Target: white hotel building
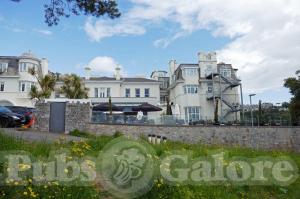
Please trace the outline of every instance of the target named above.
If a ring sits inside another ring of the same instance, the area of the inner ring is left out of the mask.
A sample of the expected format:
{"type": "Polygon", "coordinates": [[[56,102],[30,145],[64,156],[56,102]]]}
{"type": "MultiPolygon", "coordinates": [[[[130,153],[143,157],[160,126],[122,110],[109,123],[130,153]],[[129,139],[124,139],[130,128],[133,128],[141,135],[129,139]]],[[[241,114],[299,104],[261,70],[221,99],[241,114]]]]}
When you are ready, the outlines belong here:
{"type": "Polygon", "coordinates": [[[240,100],[239,88],[241,88],[241,82],[237,77],[237,69],[232,68],[231,64],[217,63],[216,52],[211,53],[198,53],[198,63],[192,64],[177,64],[175,60],[171,60],[169,63],[170,80],[169,93],[170,102],[175,105],[179,106],[180,113],[180,117],[186,121],[186,123],[201,120],[207,121],[208,120],[214,121],[214,114],[217,100],[219,101],[218,116],[220,122],[224,122],[240,120],[240,106],[242,99],[240,100]]]}
{"type": "MultiPolygon", "coordinates": [[[[166,83],[168,77],[165,71],[154,71],[150,79],[139,77],[129,77],[123,78],[120,74],[120,68],[116,68],[116,72],[114,77],[94,77],[88,75],[82,79],[86,87],[89,88],[88,96],[92,104],[96,104],[108,102],[110,96],[113,104],[123,107],[123,111],[130,114],[132,107],[137,106],[143,103],[148,103],[165,109],[165,102],[168,95],[171,104],[173,104],[173,111],[175,106],[180,109],[176,112],[178,119],[182,119],[187,123],[194,121],[205,120],[214,120],[214,114],[216,101],[219,101],[218,113],[219,121],[223,122],[230,121],[240,120],[240,106],[242,99],[240,100],[239,88],[241,88],[241,82],[237,77],[237,69],[232,68],[231,64],[217,63],[216,53],[198,53],[198,63],[192,64],[177,64],[175,60],[169,61],[169,84],[166,83]]],[[[29,93],[31,86],[37,84],[37,80],[27,72],[30,67],[36,67],[41,75],[46,75],[48,72],[48,61],[45,59],[40,59],[30,53],[25,53],[20,56],[0,56],[0,105],[11,105],[32,107],[35,103],[29,98],[29,93]]],[[[61,98],[62,96],[54,92],[50,98],[61,98]]],[[[160,116],[161,112],[155,112],[148,115],[160,116]]],[[[61,86],[63,82],[57,82],[57,89],[61,86]]]]}
{"type": "Polygon", "coordinates": [[[30,52],[24,53],[20,56],[0,56],[0,105],[12,105],[25,106],[32,107],[35,103],[30,99],[29,94],[32,85],[38,84],[36,78],[28,73],[28,68],[36,68],[40,75],[46,75],[48,72],[48,61],[44,58],[40,59],[36,57],[30,52]]]}
{"type": "MultiPolygon", "coordinates": [[[[112,103],[118,106],[122,106],[127,113],[130,113],[132,107],[140,105],[143,103],[148,103],[155,106],[160,106],[160,93],[159,82],[153,79],[149,79],[140,77],[129,77],[123,78],[120,74],[120,68],[116,68],[116,73],[114,77],[92,77],[86,76],[83,80],[85,87],[89,88],[88,96],[92,104],[96,104],[108,102],[110,96],[112,100],[112,103]]],[[[30,107],[34,106],[35,101],[30,99],[29,94],[32,85],[37,85],[37,81],[36,78],[28,73],[29,68],[34,67],[38,69],[40,75],[44,76],[44,75],[48,74],[48,61],[45,59],[40,59],[30,53],[25,53],[20,56],[0,56],[0,105],[6,105],[25,106],[30,107]]],[[[53,91],[51,98],[59,98],[64,97],[53,91]]],[[[62,86],[62,82],[58,81],[55,88],[59,88],[62,86]]]]}
{"type": "MultiPolygon", "coordinates": [[[[88,75],[82,79],[84,83],[85,87],[89,89],[88,93],[88,97],[92,104],[108,103],[110,97],[113,104],[119,107],[122,107],[125,114],[132,114],[137,112],[132,111],[133,107],[146,103],[159,107],[160,105],[160,93],[159,82],[155,80],[139,77],[121,77],[120,72],[120,68],[117,67],[114,77],[91,77],[88,75]]],[[[64,82],[58,81],[56,87],[58,88],[62,86],[64,82]]],[[[59,98],[64,97],[57,93],[52,96],[54,98],[59,98]]],[[[149,115],[157,115],[160,113],[149,113],[149,115]]]]}

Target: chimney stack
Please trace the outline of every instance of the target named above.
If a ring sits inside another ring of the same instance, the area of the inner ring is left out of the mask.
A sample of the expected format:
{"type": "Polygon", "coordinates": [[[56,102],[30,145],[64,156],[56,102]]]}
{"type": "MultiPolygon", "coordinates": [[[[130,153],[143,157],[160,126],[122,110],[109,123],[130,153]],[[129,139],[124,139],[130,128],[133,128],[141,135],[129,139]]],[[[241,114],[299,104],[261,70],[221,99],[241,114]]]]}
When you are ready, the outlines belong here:
{"type": "Polygon", "coordinates": [[[88,80],[90,79],[91,68],[90,67],[86,67],[84,68],[85,72],[85,79],[88,80]]]}
{"type": "Polygon", "coordinates": [[[121,69],[119,65],[118,64],[116,68],[115,69],[115,73],[116,71],[115,76],[116,80],[119,80],[117,81],[121,80],[121,74],[120,73],[121,69]]]}

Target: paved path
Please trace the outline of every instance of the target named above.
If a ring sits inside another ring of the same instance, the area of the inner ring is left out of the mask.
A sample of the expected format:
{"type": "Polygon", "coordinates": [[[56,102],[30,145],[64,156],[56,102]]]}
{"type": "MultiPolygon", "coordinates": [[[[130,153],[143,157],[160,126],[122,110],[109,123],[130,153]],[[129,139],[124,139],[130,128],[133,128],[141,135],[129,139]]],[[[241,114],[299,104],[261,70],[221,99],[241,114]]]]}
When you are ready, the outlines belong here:
{"type": "Polygon", "coordinates": [[[52,143],[56,141],[60,138],[62,137],[66,139],[66,141],[75,141],[86,140],[83,138],[77,137],[63,134],[45,133],[41,132],[37,132],[29,129],[27,130],[19,130],[11,128],[1,129],[0,127],[0,132],[2,132],[6,135],[8,135],[14,137],[23,139],[27,141],[34,141],[43,142],[52,143]]]}

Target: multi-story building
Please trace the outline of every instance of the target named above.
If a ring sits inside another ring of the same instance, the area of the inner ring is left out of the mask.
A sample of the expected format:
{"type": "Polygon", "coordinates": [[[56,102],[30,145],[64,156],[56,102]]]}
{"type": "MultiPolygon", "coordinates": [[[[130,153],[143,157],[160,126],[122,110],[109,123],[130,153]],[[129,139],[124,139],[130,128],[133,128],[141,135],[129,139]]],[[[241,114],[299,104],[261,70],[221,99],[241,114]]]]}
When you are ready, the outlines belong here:
{"type": "Polygon", "coordinates": [[[32,85],[37,85],[37,79],[28,72],[29,68],[35,68],[39,75],[46,75],[48,72],[48,61],[44,58],[40,59],[35,56],[30,52],[24,53],[20,56],[0,56],[0,105],[12,105],[25,106],[32,107],[35,103],[30,99],[29,94],[32,85]]]}
{"type": "Polygon", "coordinates": [[[187,123],[195,121],[206,120],[214,120],[215,110],[217,110],[219,122],[233,121],[240,120],[240,102],[239,87],[241,88],[241,82],[237,77],[237,69],[235,69],[229,64],[221,63],[217,64],[216,52],[211,53],[198,53],[198,63],[194,64],[177,64],[175,60],[171,60],[169,63],[170,77],[170,85],[169,90],[171,103],[175,105],[179,106],[180,115],[181,119],[185,119],[187,123]]]}
{"type": "MultiPolygon", "coordinates": [[[[89,89],[88,93],[88,97],[93,104],[107,103],[111,97],[112,103],[117,106],[123,108],[123,112],[128,115],[132,114],[136,114],[136,111],[133,111],[133,108],[144,103],[150,104],[154,106],[160,106],[160,83],[156,80],[139,77],[127,77],[123,78],[120,74],[120,68],[116,67],[116,72],[114,77],[91,77],[88,75],[82,79],[85,86],[89,89]]],[[[57,93],[52,95],[52,98],[59,98],[64,97],[57,93]]],[[[58,81],[56,85],[57,88],[61,87],[63,83],[62,81],[58,81]]],[[[158,113],[149,113],[149,115],[155,115],[158,113]]]]}

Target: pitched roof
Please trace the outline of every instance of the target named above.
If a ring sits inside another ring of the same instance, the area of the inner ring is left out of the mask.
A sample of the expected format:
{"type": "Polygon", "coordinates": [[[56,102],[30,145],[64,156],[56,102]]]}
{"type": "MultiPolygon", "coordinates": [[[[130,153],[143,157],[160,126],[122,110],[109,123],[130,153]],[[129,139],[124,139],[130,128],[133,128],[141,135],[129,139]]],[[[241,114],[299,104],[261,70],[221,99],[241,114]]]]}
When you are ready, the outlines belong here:
{"type": "MultiPolygon", "coordinates": [[[[150,79],[138,77],[130,77],[128,78],[121,78],[121,81],[128,82],[156,82],[158,81],[150,79]]],[[[112,77],[90,77],[89,81],[90,80],[95,81],[115,81],[116,79],[112,77]]]]}
{"type": "Polygon", "coordinates": [[[199,67],[199,65],[197,64],[192,64],[182,63],[184,64],[180,64],[179,67],[199,67]]]}

